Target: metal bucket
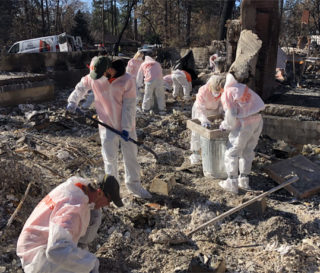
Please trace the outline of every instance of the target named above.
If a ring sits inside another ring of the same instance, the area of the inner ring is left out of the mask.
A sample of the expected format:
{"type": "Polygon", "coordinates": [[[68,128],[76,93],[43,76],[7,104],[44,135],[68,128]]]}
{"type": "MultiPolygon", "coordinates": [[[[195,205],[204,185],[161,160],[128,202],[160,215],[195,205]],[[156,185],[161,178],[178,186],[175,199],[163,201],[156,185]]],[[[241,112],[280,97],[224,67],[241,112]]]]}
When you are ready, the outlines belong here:
{"type": "Polygon", "coordinates": [[[227,146],[227,142],[228,138],[227,137],[210,139],[200,136],[201,154],[202,158],[202,162],[203,172],[205,177],[216,178],[220,178],[222,179],[227,178],[227,175],[224,162],[224,157],[227,146]]]}

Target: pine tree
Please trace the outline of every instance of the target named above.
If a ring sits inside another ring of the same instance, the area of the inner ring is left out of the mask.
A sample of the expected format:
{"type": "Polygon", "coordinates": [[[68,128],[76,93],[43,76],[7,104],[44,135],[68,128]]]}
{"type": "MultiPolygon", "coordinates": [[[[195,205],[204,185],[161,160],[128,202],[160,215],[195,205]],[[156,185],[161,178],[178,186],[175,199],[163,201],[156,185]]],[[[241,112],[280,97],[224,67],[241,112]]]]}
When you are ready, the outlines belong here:
{"type": "Polygon", "coordinates": [[[83,13],[79,10],[78,10],[74,18],[75,24],[71,31],[71,35],[76,36],[80,36],[84,42],[89,42],[92,40],[89,33],[88,22],[85,17],[83,13]]]}

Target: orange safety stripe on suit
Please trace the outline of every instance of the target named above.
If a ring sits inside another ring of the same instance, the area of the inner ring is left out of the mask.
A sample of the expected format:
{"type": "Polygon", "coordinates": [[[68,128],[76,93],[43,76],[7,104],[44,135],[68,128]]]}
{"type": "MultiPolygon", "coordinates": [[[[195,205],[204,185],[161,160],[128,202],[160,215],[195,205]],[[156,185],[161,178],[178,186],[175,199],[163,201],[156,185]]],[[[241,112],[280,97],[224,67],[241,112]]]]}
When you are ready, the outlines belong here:
{"type": "Polygon", "coordinates": [[[191,75],[187,72],[183,70],[182,71],[184,72],[188,82],[192,82],[192,80],[191,75]]]}

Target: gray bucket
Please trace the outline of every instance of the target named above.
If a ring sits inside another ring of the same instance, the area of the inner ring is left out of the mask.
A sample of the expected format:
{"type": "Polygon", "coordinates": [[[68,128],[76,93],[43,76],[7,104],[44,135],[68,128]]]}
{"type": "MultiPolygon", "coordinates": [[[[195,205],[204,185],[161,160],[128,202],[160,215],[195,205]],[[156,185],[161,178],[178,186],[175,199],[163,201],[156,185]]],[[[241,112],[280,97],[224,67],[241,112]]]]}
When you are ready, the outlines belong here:
{"type": "Polygon", "coordinates": [[[227,175],[224,162],[224,157],[226,149],[227,140],[228,140],[227,136],[222,138],[207,139],[207,138],[200,136],[201,154],[202,158],[202,162],[203,172],[205,177],[216,178],[220,178],[222,179],[227,178],[227,175]]]}

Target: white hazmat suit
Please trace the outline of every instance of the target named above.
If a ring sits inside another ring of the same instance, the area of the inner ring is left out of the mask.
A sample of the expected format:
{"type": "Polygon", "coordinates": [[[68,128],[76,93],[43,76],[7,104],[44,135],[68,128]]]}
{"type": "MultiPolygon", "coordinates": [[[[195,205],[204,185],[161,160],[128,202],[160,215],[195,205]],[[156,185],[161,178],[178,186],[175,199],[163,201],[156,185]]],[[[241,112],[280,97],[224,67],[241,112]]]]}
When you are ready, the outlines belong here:
{"type": "Polygon", "coordinates": [[[145,61],[141,64],[137,76],[137,86],[140,88],[143,84],[143,80],[145,87],[145,92],[142,104],[142,109],[145,111],[149,111],[153,107],[154,103],[154,95],[156,99],[159,111],[164,113],[166,110],[165,95],[163,85],[163,78],[161,65],[156,61],[149,56],[145,56],[145,61]]]}
{"type": "Polygon", "coordinates": [[[172,91],[173,85],[172,76],[173,75],[169,74],[163,77],[163,83],[165,90],[170,91],[172,91]]]}
{"type": "Polygon", "coordinates": [[[254,157],[254,149],[258,143],[258,140],[262,130],[263,122],[260,111],[264,110],[265,106],[259,95],[245,85],[237,82],[232,73],[227,73],[226,82],[221,100],[225,114],[224,121],[221,123],[220,128],[230,130],[228,147],[225,153],[225,165],[228,176],[228,179],[219,183],[221,187],[229,191],[236,193],[238,192],[238,187],[245,189],[249,189],[249,180],[248,175],[250,174],[254,157]]]}
{"type": "MultiPolygon", "coordinates": [[[[211,124],[207,117],[213,115],[217,115],[222,112],[221,95],[218,90],[214,90],[214,83],[219,77],[214,75],[210,78],[206,84],[200,87],[196,96],[196,99],[193,105],[192,110],[192,119],[198,119],[201,123],[201,125],[206,126],[206,124],[211,124]]],[[[192,154],[190,157],[191,164],[195,164],[199,162],[201,158],[199,153],[201,148],[200,141],[200,136],[196,132],[192,131],[191,136],[191,141],[190,143],[192,154]]]]}
{"type": "Polygon", "coordinates": [[[172,94],[174,98],[178,97],[181,90],[182,88],[183,93],[183,97],[185,100],[189,100],[190,98],[190,94],[192,90],[192,80],[191,75],[187,72],[183,70],[175,70],[170,74],[172,75],[173,87],[173,94],[172,94]]]}
{"type": "Polygon", "coordinates": [[[86,250],[79,248],[77,245],[82,236],[86,243],[92,241],[96,235],[97,230],[101,221],[101,216],[96,219],[90,228],[89,226],[90,214],[94,207],[94,203],[89,203],[89,198],[78,185],[88,185],[88,181],[79,177],[71,177],[65,182],[61,184],[50,192],[36,207],[26,222],[19,237],[17,244],[17,254],[21,260],[23,269],[27,273],[42,273],[46,272],[55,273],[98,273],[99,263],[98,259],[91,253],[86,250]]]}
{"type": "MultiPolygon", "coordinates": [[[[76,85],[75,89],[68,98],[69,103],[73,102],[77,105],[88,90],[92,89],[95,97],[95,106],[99,119],[104,123],[122,132],[123,130],[127,131],[132,139],[137,139],[135,127],[136,109],[136,87],[134,79],[127,73],[115,79],[110,84],[105,75],[95,81],[88,75],[82,78],[80,82],[76,85]]],[[[120,136],[100,125],[99,126],[99,134],[101,139],[102,153],[106,173],[115,176],[118,180],[118,165],[117,167],[119,143],[121,144],[121,149],[123,156],[125,167],[125,182],[129,191],[135,195],[142,198],[151,198],[150,193],[145,190],[141,185],[140,180],[140,167],[137,160],[137,146],[130,141],[126,141],[120,136]]]]}

